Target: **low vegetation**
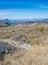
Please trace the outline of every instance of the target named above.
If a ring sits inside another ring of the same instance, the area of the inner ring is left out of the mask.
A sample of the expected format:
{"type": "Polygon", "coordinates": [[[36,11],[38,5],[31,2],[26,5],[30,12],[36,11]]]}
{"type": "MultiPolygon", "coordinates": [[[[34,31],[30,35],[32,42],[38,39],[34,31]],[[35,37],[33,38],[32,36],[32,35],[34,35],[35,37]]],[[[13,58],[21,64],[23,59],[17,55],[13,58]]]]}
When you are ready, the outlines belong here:
{"type": "Polygon", "coordinates": [[[24,51],[17,53],[6,55],[5,58],[4,62],[0,63],[2,64],[7,65],[48,65],[48,47],[46,45],[45,47],[41,46],[33,46],[33,47],[25,51],[24,51]]]}
{"type": "MultiPolygon", "coordinates": [[[[1,59],[0,64],[1,65],[48,65],[48,24],[42,23],[38,24],[40,23],[38,23],[33,26],[29,26],[25,27],[27,26],[20,27],[12,26],[4,27],[0,27],[0,39],[5,40],[10,40],[16,43],[18,43],[18,45],[22,46],[21,45],[24,47],[23,44],[24,46],[24,43],[31,46],[30,48],[21,50],[21,51],[8,54],[4,55],[3,58],[3,62],[1,59]]],[[[14,43],[15,48],[17,44],[15,44],[14,43]]]]}

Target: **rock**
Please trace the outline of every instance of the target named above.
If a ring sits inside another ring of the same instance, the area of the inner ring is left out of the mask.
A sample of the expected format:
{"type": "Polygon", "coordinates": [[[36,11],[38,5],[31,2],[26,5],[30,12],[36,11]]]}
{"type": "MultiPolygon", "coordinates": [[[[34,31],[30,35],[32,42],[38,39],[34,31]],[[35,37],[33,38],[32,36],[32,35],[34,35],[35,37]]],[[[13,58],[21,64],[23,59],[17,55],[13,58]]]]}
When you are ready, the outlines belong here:
{"type": "Polygon", "coordinates": [[[25,44],[25,43],[22,45],[20,45],[21,49],[24,50],[30,48],[31,48],[30,44],[25,44]]]}
{"type": "Polygon", "coordinates": [[[10,45],[10,42],[6,42],[2,40],[1,42],[0,40],[0,54],[6,54],[11,53],[16,50],[16,47],[12,45],[12,42],[10,45]]]}
{"type": "Polygon", "coordinates": [[[24,35],[22,34],[18,34],[20,35],[16,35],[11,38],[16,41],[21,41],[21,39],[22,39],[24,35]]]}

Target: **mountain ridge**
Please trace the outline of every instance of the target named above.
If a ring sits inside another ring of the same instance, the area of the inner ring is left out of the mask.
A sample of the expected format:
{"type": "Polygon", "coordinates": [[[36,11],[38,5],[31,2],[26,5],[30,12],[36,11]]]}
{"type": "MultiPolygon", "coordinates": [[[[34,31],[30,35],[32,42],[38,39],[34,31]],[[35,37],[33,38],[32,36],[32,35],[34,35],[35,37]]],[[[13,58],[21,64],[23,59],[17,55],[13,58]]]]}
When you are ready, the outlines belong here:
{"type": "Polygon", "coordinates": [[[29,23],[27,24],[36,23],[48,23],[48,19],[25,19],[15,20],[3,19],[1,20],[0,21],[0,27],[4,26],[6,26],[4,27],[13,25],[24,24],[22,23],[26,24],[29,23]]]}

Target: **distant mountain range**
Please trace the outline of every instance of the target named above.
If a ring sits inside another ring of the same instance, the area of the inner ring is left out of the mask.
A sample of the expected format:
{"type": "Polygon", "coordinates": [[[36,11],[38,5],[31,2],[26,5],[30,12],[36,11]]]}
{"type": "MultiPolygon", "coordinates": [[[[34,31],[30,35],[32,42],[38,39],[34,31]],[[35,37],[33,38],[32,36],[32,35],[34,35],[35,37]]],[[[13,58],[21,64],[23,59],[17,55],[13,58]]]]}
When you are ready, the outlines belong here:
{"type": "Polygon", "coordinates": [[[11,19],[12,23],[17,23],[15,24],[20,23],[24,22],[22,23],[26,22],[27,23],[31,22],[34,23],[32,22],[37,23],[35,22],[40,23],[48,23],[48,19],[45,19],[41,18],[43,19],[39,19],[33,18],[35,19],[24,19],[16,20],[12,20],[11,19]]]}
{"type": "Polygon", "coordinates": [[[0,20],[0,27],[6,26],[4,27],[9,26],[13,23],[11,21],[7,19],[2,19],[4,20],[0,20]]]}
{"type": "Polygon", "coordinates": [[[15,20],[3,19],[4,20],[0,20],[0,27],[4,26],[17,25],[22,23],[26,24],[29,23],[27,24],[34,23],[48,23],[48,19],[25,19],[15,20]]]}

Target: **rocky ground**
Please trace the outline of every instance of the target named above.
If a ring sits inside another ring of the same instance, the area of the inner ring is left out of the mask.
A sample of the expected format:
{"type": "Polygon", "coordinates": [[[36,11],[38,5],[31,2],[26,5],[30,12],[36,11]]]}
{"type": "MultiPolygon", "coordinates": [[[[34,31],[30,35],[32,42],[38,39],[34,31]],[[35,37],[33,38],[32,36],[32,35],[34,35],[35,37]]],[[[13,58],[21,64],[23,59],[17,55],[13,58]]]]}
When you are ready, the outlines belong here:
{"type": "Polygon", "coordinates": [[[7,27],[0,27],[0,65],[48,65],[48,24],[42,23],[38,24],[38,23],[32,26],[22,27],[11,26],[7,27]]]}

